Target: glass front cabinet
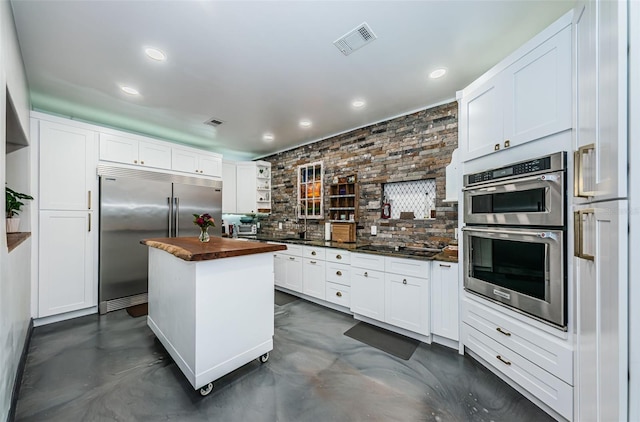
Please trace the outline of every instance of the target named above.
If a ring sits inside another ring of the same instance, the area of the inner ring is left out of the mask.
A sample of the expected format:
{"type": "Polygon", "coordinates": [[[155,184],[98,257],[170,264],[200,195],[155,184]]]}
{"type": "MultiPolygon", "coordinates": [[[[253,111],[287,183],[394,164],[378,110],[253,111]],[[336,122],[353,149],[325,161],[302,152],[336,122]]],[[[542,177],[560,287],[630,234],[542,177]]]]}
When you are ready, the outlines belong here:
{"type": "Polygon", "coordinates": [[[317,162],[309,164],[298,166],[297,179],[298,177],[298,202],[297,213],[299,219],[323,219],[323,162],[317,162]]]}

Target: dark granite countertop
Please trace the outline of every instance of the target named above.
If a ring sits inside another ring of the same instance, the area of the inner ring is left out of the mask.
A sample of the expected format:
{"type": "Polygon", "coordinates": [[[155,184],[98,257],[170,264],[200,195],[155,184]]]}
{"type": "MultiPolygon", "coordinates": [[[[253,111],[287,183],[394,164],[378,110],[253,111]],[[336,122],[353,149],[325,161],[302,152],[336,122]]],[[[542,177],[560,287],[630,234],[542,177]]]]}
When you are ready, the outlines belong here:
{"type": "Polygon", "coordinates": [[[392,247],[372,245],[364,242],[346,243],[332,241],[316,240],[305,240],[286,237],[282,238],[261,236],[257,236],[256,240],[264,242],[279,242],[293,244],[322,247],[346,250],[353,252],[395,257],[402,258],[408,258],[420,260],[435,260],[454,263],[458,263],[458,257],[452,257],[447,255],[438,249],[402,248],[396,250],[392,247]]]}

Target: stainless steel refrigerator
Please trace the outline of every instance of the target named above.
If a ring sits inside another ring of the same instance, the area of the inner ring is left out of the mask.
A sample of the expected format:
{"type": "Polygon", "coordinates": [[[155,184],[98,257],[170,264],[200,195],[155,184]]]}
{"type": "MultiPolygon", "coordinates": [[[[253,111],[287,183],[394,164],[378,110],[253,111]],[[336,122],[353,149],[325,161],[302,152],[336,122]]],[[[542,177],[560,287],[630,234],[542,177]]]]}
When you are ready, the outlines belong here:
{"type": "Polygon", "coordinates": [[[99,253],[99,310],[100,314],[147,302],[148,274],[148,247],[140,244],[141,239],[159,237],[197,236],[201,230],[193,224],[193,214],[208,213],[214,217],[216,225],[208,231],[213,236],[221,236],[221,223],[222,181],[106,166],[98,166],[100,181],[100,230],[99,253]]]}

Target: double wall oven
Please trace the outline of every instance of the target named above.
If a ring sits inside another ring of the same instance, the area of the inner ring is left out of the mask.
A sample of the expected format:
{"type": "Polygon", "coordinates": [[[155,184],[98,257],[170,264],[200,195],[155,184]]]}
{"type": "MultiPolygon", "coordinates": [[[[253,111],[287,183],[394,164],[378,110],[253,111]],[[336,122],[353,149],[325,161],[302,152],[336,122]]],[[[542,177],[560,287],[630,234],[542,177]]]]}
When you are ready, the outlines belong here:
{"type": "Polygon", "coordinates": [[[563,329],[567,326],[566,299],[566,152],[559,152],[554,154],[464,176],[464,224],[463,232],[464,250],[464,286],[467,291],[478,294],[563,329]]]}

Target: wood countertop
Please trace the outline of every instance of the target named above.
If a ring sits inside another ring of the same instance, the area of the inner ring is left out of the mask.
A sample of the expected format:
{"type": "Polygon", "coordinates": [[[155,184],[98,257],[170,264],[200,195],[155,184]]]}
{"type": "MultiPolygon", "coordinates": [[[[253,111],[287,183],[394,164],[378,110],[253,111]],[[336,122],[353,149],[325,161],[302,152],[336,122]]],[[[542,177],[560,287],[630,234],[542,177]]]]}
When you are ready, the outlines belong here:
{"type": "Polygon", "coordinates": [[[7,242],[8,252],[10,252],[31,236],[31,232],[17,232],[15,233],[7,233],[7,242]]]}
{"type": "Polygon", "coordinates": [[[270,244],[254,241],[244,241],[240,240],[223,238],[212,236],[209,242],[203,243],[196,237],[159,238],[145,239],[139,242],[145,245],[163,250],[177,257],[186,261],[202,261],[256,254],[272,252],[288,249],[285,245],[270,244]]]}

